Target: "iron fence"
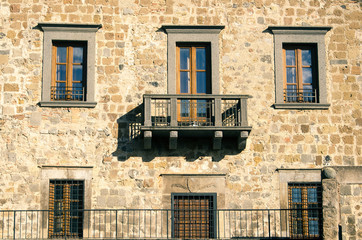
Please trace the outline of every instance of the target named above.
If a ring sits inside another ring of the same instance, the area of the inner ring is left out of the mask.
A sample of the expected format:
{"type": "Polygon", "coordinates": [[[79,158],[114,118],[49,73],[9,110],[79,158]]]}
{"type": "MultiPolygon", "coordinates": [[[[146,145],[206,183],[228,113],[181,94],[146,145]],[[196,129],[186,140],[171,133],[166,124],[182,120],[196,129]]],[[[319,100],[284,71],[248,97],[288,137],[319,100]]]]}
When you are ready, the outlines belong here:
{"type": "Polygon", "coordinates": [[[235,209],[217,210],[201,210],[137,209],[115,209],[85,210],[63,210],[62,219],[56,228],[49,226],[52,211],[46,210],[0,210],[0,239],[43,239],[58,238],[65,239],[70,238],[81,239],[171,239],[175,237],[175,229],[186,231],[211,231],[210,238],[221,239],[240,239],[247,238],[270,239],[321,239],[322,233],[322,209],[255,209],[239,210],[235,209]],[[318,221],[318,232],[312,231],[313,235],[308,233],[308,222],[294,223],[291,216],[307,214],[312,211],[318,221]],[[66,218],[75,214],[83,217],[80,224],[72,225],[72,221],[66,218]],[[181,220],[176,216],[184,216],[181,220]],[[205,221],[205,216],[211,218],[205,221]],[[299,226],[302,226],[302,232],[300,232],[299,226]],[[205,228],[205,224],[211,224],[205,228]]]}

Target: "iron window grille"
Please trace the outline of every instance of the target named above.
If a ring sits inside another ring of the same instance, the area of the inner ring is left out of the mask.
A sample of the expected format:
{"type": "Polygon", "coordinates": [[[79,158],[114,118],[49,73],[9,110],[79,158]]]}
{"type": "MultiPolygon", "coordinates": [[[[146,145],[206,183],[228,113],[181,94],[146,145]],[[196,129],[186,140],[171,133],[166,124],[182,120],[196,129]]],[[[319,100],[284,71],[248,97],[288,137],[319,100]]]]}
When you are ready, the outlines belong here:
{"type": "Polygon", "coordinates": [[[322,188],[320,183],[290,183],[288,186],[288,199],[290,211],[289,212],[289,225],[290,235],[292,239],[305,238],[318,239],[322,237],[322,188]]]}
{"type": "Polygon", "coordinates": [[[84,181],[78,180],[50,180],[49,197],[49,237],[52,238],[62,237],[79,238],[83,237],[83,220],[84,198],[84,181]]]}
{"type": "Polygon", "coordinates": [[[173,193],[172,196],[172,230],[174,238],[191,239],[199,239],[216,238],[216,194],[181,194],[173,193]]]}

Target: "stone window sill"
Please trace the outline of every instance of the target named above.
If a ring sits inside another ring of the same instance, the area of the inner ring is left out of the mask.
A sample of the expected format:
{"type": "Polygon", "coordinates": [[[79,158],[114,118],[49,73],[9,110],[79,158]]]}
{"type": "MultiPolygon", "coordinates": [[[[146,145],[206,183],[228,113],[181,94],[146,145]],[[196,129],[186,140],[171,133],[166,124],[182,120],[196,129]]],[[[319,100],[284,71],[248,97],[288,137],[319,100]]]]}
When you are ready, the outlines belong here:
{"type": "Polygon", "coordinates": [[[330,104],[314,103],[275,103],[274,106],[275,109],[292,109],[309,110],[326,110],[329,108],[330,104]]]}
{"type": "Polygon", "coordinates": [[[67,108],[71,107],[78,108],[94,108],[97,104],[97,102],[89,102],[71,101],[43,101],[39,103],[41,107],[62,107],[67,108]]]}

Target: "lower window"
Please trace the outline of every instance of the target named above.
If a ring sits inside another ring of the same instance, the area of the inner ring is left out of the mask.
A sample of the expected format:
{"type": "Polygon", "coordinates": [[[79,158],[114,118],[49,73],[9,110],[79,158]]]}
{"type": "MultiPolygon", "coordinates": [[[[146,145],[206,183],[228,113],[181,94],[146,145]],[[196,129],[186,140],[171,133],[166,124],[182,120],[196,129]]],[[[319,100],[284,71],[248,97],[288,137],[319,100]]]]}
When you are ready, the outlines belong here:
{"type": "Polygon", "coordinates": [[[216,194],[177,194],[172,194],[173,224],[173,238],[214,238],[216,234],[215,231],[216,227],[215,214],[214,210],[216,210],[216,194]]]}
{"type": "Polygon", "coordinates": [[[79,238],[83,237],[83,220],[84,198],[84,181],[74,180],[50,180],[49,199],[49,238],[66,237],[74,237],[79,238]]]}
{"type": "Polygon", "coordinates": [[[293,239],[302,238],[320,238],[322,235],[321,231],[322,227],[322,195],[321,184],[315,183],[308,184],[304,183],[289,183],[288,186],[289,209],[290,231],[291,236],[293,239]]]}

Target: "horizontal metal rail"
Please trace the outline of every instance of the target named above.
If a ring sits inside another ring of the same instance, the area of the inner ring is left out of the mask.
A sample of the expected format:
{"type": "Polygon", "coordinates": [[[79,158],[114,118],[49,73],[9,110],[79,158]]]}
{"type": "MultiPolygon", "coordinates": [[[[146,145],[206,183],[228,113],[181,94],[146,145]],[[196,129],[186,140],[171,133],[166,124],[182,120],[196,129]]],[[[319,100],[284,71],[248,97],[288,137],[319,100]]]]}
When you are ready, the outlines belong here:
{"type": "Polygon", "coordinates": [[[252,96],[246,95],[222,95],[200,94],[144,94],[144,126],[163,127],[180,127],[184,126],[191,127],[244,127],[248,126],[247,115],[247,99],[252,96]]]}
{"type": "Polygon", "coordinates": [[[68,87],[52,86],[51,89],[51,100],[56,101],[84,101],[85,99],[84,94],[85,96],[85,88],[83,87],[68,87]]]}
{"type": "Polygon", "coordinates": [[[273,238],[284,239],[321,239],[322,233],[322,209],[317,207],[312,209],[210,209],[206,210],[190,209],[111,209],[85,210],[65,210],[57,213],[49,210],[0,210],[0,239],[47,239],[51,238],[64,239],[71,238],[94,239],[171,239],[180,236],[180,231],[184,231],[182,235],[190,239],[196,239],[200,236],[207,236],[207,231],[211,232],[208,238],[225,239],[239,239],[248,238],[269,239],[273,238]],[[318,223],[310,233],[308,230],[308,219],[299,219],[298,216],[308,216],[313,214],[313,221],[318,223]],[[72,216],[83,216],[80,221],[72,222],[72,216]],[[53,219],[56,214],[61,219],[56,225],[53,219]],[[190,234],[184,233],[190,230],[190,234]]]}
{"type": "Polygon", "coordinates": [[[284,101],[286,102],[290,102],[309,103],[316,103],[317,101],[317,89],[293,89],[284,89],[284,101]]]}

